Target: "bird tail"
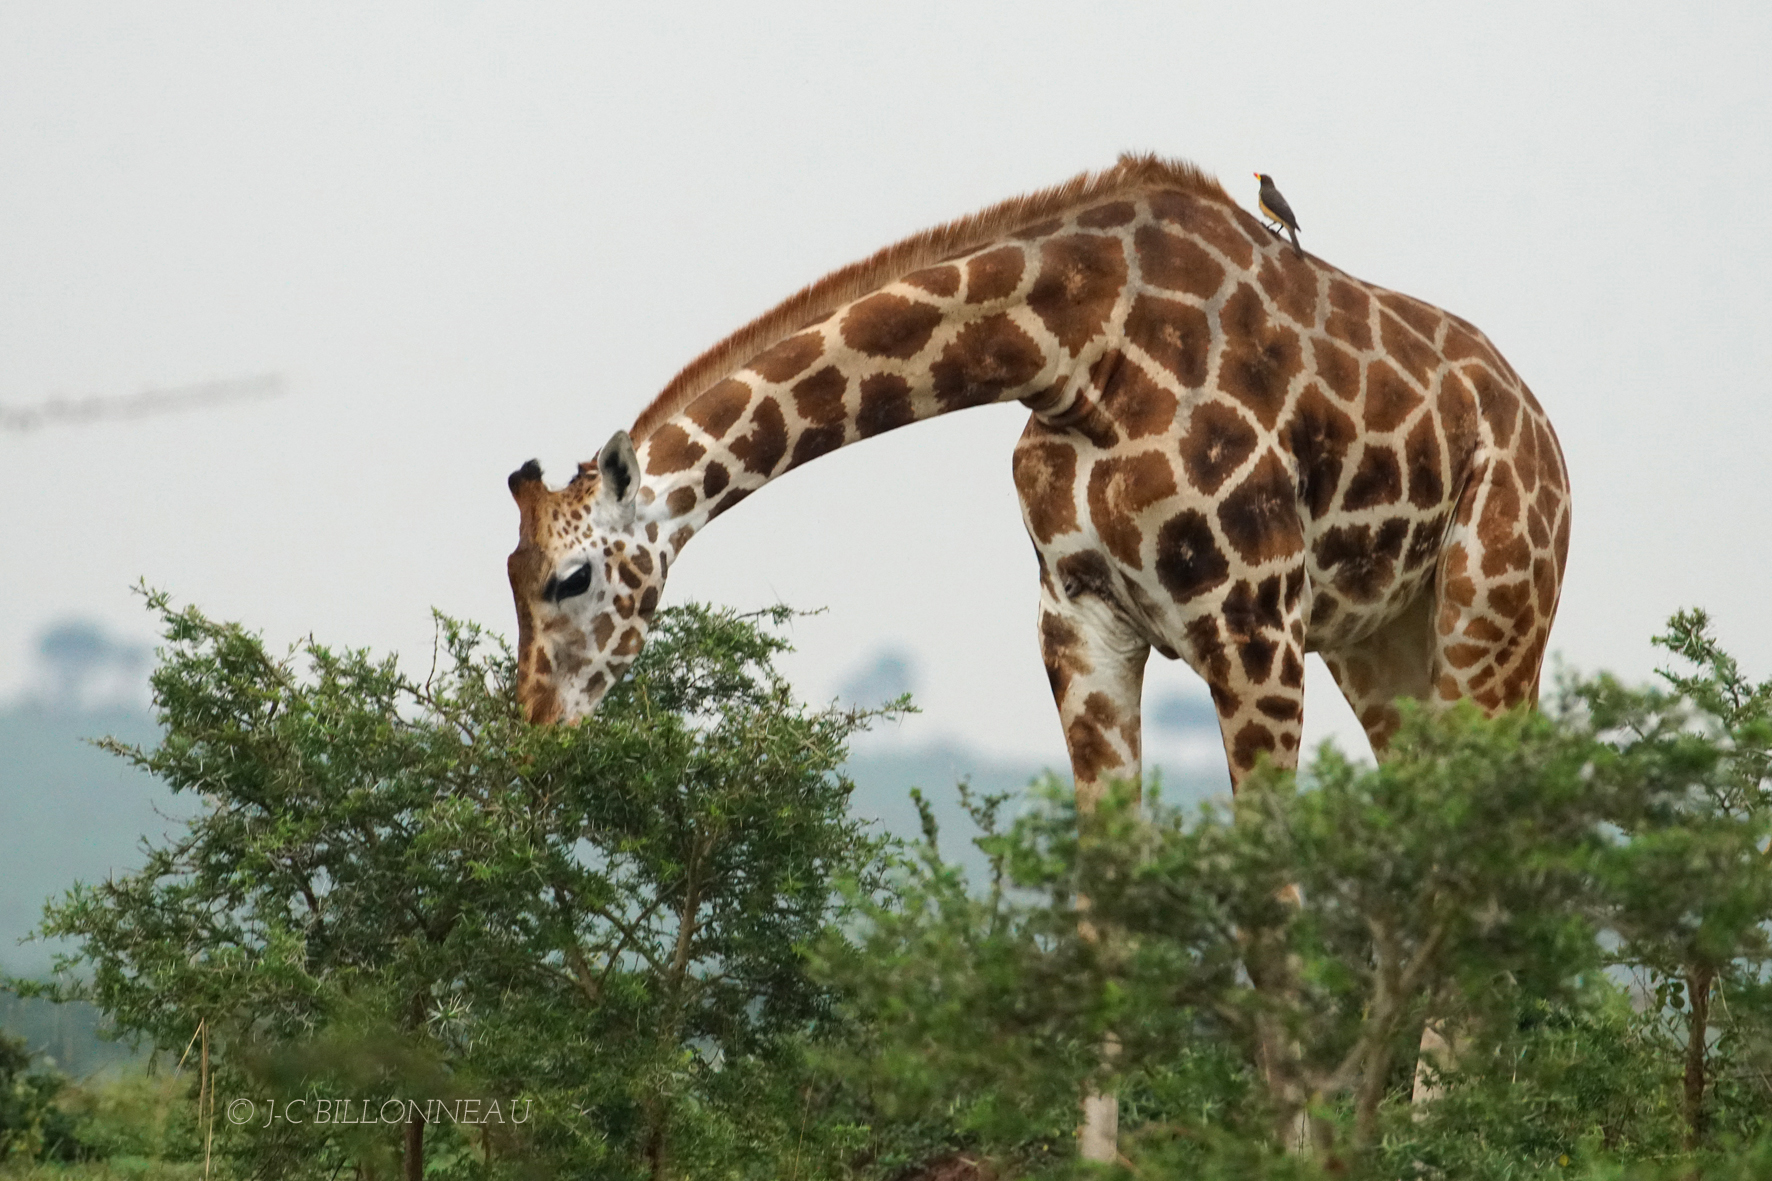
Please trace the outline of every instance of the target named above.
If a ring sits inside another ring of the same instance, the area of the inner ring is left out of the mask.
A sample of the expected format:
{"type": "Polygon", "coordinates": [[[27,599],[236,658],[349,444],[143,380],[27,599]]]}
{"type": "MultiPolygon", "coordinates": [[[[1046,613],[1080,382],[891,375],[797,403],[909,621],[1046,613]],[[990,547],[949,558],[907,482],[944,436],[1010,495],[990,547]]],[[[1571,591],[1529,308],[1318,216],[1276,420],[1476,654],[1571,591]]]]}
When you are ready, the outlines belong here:
{"type": "Polygon", "coordinates": [[[1287,231],[1298,257],[1302,258],[1304,254],[1298,240],[1297,233],[1291,226],[1287,226],[1287,231]]]}

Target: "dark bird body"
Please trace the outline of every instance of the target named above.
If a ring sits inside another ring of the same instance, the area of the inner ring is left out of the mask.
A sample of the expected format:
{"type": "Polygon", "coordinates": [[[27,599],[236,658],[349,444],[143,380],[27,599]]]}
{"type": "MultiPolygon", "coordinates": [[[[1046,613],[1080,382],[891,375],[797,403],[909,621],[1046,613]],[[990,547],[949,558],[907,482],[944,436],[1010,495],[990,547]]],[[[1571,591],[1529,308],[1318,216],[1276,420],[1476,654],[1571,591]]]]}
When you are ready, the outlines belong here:
{"type": "Polygon", "coordinates": [[[1271,221],[1285,227],[1298,256],[1303,257],[1297,234],[1300,227],[1290,205],[1280,193],[1269,175],[1256,173],[1259,182],[1258,205],[1262,214],[1271,221]]]}

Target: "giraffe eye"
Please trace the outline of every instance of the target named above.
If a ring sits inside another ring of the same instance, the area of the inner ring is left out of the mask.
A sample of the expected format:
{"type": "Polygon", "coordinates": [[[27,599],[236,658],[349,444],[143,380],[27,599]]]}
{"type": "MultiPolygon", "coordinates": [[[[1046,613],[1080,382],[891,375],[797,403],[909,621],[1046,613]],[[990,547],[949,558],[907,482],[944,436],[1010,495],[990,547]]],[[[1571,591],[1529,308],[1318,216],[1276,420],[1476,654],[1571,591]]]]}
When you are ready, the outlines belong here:
{"type": "Polygon", "coordinates": [[[551,579],[543,591],[544,600],[556,602],[583,594],[589,589],[591,581],[591,567],[588,563],[578,568],[564,579],[551,579]]]}

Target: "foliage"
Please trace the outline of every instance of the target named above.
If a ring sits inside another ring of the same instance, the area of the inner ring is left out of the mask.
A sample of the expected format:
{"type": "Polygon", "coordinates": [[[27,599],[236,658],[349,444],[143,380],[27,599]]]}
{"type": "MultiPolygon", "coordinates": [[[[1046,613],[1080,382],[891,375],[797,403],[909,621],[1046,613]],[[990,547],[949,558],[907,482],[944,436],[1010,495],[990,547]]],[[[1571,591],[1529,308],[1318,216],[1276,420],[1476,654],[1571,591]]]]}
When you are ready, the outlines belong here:
{"type": "MultiPolygon", "coordinates": [[[[274,660],[254,636],[154,598],[170,643],[154,683],[167,739],[156,749],[114,748],[208,806],[132,877],[81,888],[51,908],[45,930],[81,940],[55,994],[91,997],[125,1033],[209,1059],[195,1090],[223,1098],[493,1100],[531,1113],[523,1124],[459,1126],[437,1116],[420,1128],[429,1176],[920,1178],[1136,1175],[1142,1178],[1744,1178],[1772,1171],[1772,682],[1751,684],[1696,612],[1676,616],[1659,642],[1679,662],[1656,689],[1569,678],[1543,713],[1407,709],[1382,765],[1359,765],[1326,746],[1297,775],[1260,770],[1234,800],[1187,811],[1125,784],[1081,814],[1066,784],[1039,782],[1019,816],[960,785],[989,873],[973,883],[946,854],[925,798],[921,842],[884,845],[847,817],[842,745],[870,715],[800,708],[769,663],[783,643],[759,621],[692,607],[662,614],[642,660],[589,726],[531,727],[517,714],[508,653],[471,627],[440,619],[438,667],[420,683],[388,661],[311,644],[274,660]],[[1079,1098],[1102,1090],[1120,1096],[1122,1168],[1103,1170],[1073,1159],[1079,1098]],[[1417,1063],[1423,1030],[1452,1044],[1417,1063]]],[[[214,1125],[218,1153],[254,1176],[384,1175],[411,1143],[414,1107],[401,1125],[214,1125]]],[[[65,1091],[54,1104],[85,1151],[198,1159],[205,1133],[188,1075],[176,1093],[65,1091]],[[127,1129],[173,1108],[184,1113],[154,1139],[127,1129]]]]}
{"type": "Polygon", "coordinates": [[[532,727],[517,713],[509,652],[470,626],[440,618],[437,664],[421,683],[388,660],[309,642],[275,659],[256,636],[151,595],[167,640],[152,686],[165,738],[155,750],[113,745],[119,754],[208,804],[175,842],[150,849],[142,872],[78,888],[49,908],[44,933],[79,940],[54,994],[96,1001],[120,1030],[179,1054],[200,1030],[218,1105],[297,1100],[412,1100],[401,1126],[211,1120],[218,1149],[261,1176],[329,1174],[345,1162],[379,1173],[412,1144],[422,1104],[497,1101],[501,1122],[465,1127],[432,1117],[425,1152],[433,1174],[571,1162],[586,1176],[677,1175],[707,1169],[771,1176],[792,1135],[777,1092],[791,1088],[800,1041],[818,1035],[829,1009],[828,991],[807,975],[799,948],[833,920],[833,876],[867,879],[877,845],[847,814],[843,742],[872,715],[798,707],[771,665],[785,611],[744,618],[695,607],[661,613],[646,653],[591,726],[532,727]]]}
{"type": "Polygon", "coordinates": [[[976,890],[939,854],[934,831],[899,869],[892,898],[868,903],[857,939],[826,938],[820,968],[848,994],[865,1037],[837,1067],[867,1079],[883,1122],[942,1111],[952,1141],[1027,1169],[1065,1139],[1083,1092],[1102,1088],[1122,1095],[1121,1148],[1140,1176],[1411,1175],[1502,1178],[1544,1171],[1712,1167],[1761,1158],[1742,1146],[1771,1133],[1765,941],[1772,910],[1767,848],[1767,686],[1749,686],[1697,615],[1677,616],[1661,641],[1698,670],[1664,674],[1667,690],[1627,690],[1607,676],[1570,684],[1549,711],[1485,719],[1470,709],[1408,710],[1382,765],[1363,768],[1326,747],[1298,777],[1268,770],[1250,779],[1234,803],[1185,814],[1124,785],[1084,815],[1057,782],[1043,785],[1032,810],[1000,830],[990,809],[975,809],[996,879],[976,890]],[[1453,1053],[1419,1067],[1435,1102],[1416,1107],[1417,1041],[1428,1025],[1452,1037],[1453,1053]],[[1725,1028],[1703,1027],[1691,980],[1731,1011],[1725,1028]],[[1280,1154],[1308,1111],[1317,1150],[1280,1154]]]}

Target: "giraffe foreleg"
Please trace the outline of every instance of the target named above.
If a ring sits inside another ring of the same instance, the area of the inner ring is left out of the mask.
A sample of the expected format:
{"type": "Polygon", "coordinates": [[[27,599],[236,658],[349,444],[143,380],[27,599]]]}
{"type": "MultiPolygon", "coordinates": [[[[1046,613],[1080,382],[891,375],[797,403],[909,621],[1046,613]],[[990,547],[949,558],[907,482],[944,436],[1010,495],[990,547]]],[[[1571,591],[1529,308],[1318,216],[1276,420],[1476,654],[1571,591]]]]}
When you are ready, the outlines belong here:
{"type": "MultiPolygon", "coordinates": [[[[1113,779],[1129,780],[1137,790],[1141,772],[1141,694],[1149,645],[1105,599],[1094,593],[1068,597],[1047,578],[1043,583],[1039,628],[1042,655],[1060,716],[1073,771],[1079,811],[1090,811],[1113,779]]],[[[1082,1117],[1078,1132],[1080,1154],[1084,1160],[1111,1163],[1117,1160],[1118,1097],[1107,1090],[1092,1090],[1082,1098],[1082,1117]]],[[[1118,1040],[1110,1033],[1102,1046],[1103,1066],[1110,1065],[1118,1050],[1118,1040]]],[[[1081,929],[1086,939],[1103,937],[1093,924],[1085,922],[1081,929]]],[[[1087,899],[1078,898],[1079,909],[1087,908],[1087,899]]]]}

